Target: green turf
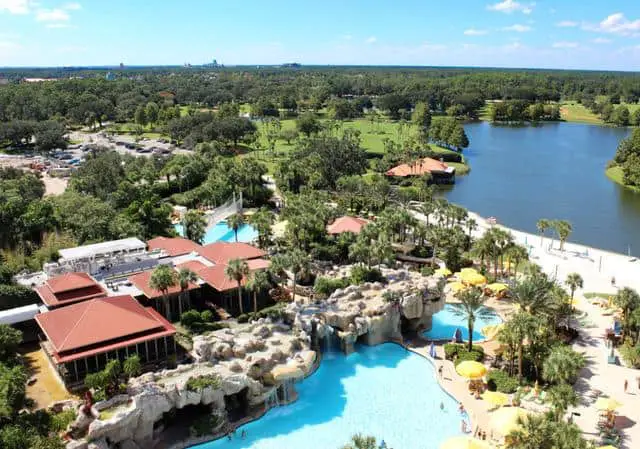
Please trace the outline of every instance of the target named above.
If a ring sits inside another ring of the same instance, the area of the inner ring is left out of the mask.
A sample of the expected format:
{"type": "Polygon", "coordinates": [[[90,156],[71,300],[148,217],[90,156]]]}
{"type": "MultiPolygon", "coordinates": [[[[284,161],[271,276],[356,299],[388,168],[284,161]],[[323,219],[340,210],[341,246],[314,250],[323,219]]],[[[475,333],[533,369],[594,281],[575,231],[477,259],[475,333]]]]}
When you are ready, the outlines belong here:
{"type": "Polygon", "coordinates": [[[640,187],[632,186],[624,184],[623,179],[623,172],[622,168],[618,166],[614,166],[607,169],[605,173],[609,179],[625,188],[629,189],[636,192],[640,192],[640,187]]]}
{"type": "Polygon", "coordinates": [[[601,125],[605,123],[595,114],[582,105],[575,102],[568,102],[560,105],[562,119],[568,122],[591,124],[601,125]]]}

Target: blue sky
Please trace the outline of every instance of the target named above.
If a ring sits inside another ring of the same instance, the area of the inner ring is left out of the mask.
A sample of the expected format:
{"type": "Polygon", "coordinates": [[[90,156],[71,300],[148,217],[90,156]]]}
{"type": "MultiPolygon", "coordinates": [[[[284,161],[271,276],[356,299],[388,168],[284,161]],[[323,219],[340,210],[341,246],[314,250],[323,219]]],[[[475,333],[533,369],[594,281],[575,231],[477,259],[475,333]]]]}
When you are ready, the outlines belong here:
{"type": "Polygon", "coordinates": [[[112,65],[122,62],[127,65],[202,63],[216,59],[223,64],[276,64],[296,61],[304,64],[433,65],[640,70],[640,0],[315,0],[156,0],[83,0],[66,2],[57,0],[0,0],[0,66],[112,65]]]}

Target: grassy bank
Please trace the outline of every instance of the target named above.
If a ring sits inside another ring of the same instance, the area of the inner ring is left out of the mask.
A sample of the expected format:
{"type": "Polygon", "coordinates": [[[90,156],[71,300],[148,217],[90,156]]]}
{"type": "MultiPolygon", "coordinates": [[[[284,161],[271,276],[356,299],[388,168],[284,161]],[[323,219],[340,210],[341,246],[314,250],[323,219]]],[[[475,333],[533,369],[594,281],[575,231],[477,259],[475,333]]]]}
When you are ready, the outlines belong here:
{"type": "Polygon", "coordinates": [[[605,173],[607,177],[616,183],[623,187],[638,193],[640,193],[640,187],[625,185],[623,181],[623,172],[622,168],[618,166],[614,166],[607,169],[605,173]]]}
{"type": "Polygon", "coordinates": [[[599,117],[581,104],[574,102],[569,102],[561,105],[560,108],[562,119],[568,122],[580,123],[598,125],[603,125],[604,121],[599,117]]]}

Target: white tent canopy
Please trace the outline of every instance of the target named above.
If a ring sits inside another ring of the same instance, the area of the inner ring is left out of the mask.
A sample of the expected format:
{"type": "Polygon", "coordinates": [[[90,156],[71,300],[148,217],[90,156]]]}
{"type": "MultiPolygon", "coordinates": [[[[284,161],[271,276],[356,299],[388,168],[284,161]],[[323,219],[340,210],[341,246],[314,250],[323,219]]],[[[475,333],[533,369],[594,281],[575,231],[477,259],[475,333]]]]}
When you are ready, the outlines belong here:
{"type": "Polygon", "coordinates": [[[0,324],[10,325],[19,323],[27,321],[34,319],[35,315],[39,313],[39,308],[37,304],[32,304],[30,305],[24,306],[2,311],[0,311],[0,324]]]}

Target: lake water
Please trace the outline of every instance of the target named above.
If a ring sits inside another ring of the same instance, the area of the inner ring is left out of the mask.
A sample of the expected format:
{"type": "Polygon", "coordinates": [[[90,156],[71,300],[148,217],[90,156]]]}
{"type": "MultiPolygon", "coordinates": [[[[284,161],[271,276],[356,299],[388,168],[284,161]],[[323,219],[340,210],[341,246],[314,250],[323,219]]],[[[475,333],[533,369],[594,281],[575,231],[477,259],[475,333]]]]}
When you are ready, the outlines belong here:
{"type": "Polygon", "coordinates": [[[446,198],[486,217],[495,216],[502,225],[537,234],[536,223],[540,218],[569,220],[573,226],[570,241],[626,254],[630,245],[632,254],[640,256],[640,195],[623,188],[607,178],[604,173],[607,162],[613,157],[619,141],[629,134],[630,130],[568,123],[545,124],[540,126],[510,127],[495,126],[485,122],[464,125],[472,145],[464,153],[471,166],[470,175],[457,177],[455,186],[447,187],[446,198]]]}

